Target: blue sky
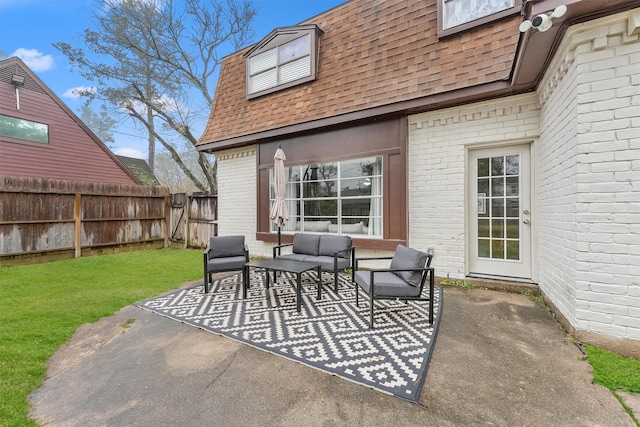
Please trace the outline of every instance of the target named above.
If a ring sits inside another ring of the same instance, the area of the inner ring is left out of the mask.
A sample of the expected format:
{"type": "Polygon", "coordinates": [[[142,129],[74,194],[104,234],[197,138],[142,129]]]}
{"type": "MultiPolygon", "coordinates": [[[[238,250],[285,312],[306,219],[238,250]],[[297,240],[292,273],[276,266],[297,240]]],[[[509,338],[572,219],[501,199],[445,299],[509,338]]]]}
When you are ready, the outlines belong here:
{"type": "MultiPolygon", "coordinates": [[[[10,57],[17,56],[21,57],[40,79],[76,113],[83,101],[73,96],[71,92],[74,88],[91,86],[90,82],[85,81],[77,72],[71,72],[66,57],[53,47],[52,43],[62,41],[77,46],[79,37],[85,28],[91,27],[93,0],[0,0],[0,50],[10,57]]],[[[304,20],[345,2],[347,0],[252,0],[259,12],[254,23],[255,38],[254,43],[258,41],[276,27],[295,25],[304,20]]],[[[142,130],[123,123],[114,133],[115,141],[113,151],[117,153],[146,159],[147,153],[146,133],[142,130]]]]}

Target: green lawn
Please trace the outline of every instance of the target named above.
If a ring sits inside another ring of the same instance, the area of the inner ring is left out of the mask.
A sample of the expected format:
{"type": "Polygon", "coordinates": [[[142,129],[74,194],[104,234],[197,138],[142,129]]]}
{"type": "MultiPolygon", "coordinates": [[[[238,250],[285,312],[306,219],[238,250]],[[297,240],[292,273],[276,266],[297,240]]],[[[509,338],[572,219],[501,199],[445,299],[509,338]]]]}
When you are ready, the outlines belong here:
{"type": "Polygon", "coordinates": [[[587,354],[588,360],[593,369],[594,382],[610,389],[632,417],[635,423],[640,426],[637,418],[640,414],[632,414],[631,410],[627,407],[616,392],[621,391],[629,393],[640,394],[640,360],[624,357],[612,352],[593,346],[587,345],[585,347],[587,354]]]}
{"type": "Polygon", "coordinates": [[[70,339],[78,327],[111,315],[128,305],[178,287],[184,282],[196,280],[202,277],[202,250],[176,250],[166,249],[130,252],[113,255],[96,256],[41,264],[7,267],[0,267],[0,427],[19,426],[36,426],[37,424],[28,418],[28,404],[25,398],[43,382],[46,370],[46,361],[59,347],[70,339]]]}

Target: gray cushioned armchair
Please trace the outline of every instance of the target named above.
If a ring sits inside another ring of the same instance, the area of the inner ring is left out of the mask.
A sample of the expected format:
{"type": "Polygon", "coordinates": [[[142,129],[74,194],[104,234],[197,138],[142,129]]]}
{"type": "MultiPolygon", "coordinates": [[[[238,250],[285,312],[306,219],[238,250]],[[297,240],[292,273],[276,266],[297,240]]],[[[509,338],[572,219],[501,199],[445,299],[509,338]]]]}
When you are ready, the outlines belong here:
{"type": "Polygon", "coordinates": [[[212,274],[218,272],[242,270],[244,265],[249,261],[249,252],[245,245],[245,236],[217,236],[210,238],[209,246],[204,250],[204,289],[206,294],[210,290],[212,279],[212,274]]]}
{"type": "Polygon", "coordinates": [[[434,282],[434,269],[430,267],[432,255],[412,249],[402,245],[398,245],[393,257],[356,258],[355,267],[355,276],[356,306],[359,306],[359,291],[360,287],[370,298],[370,326],[374,328],[374,300],[379,299],[416,300],[429,301],[429,322],[433,324],[434,282]],[[378,260],[380,259],[391,259],[390,267],[385,269],[358,270],[358,261],[369,260],[378,260]],[[429,280],[429,297],[423,297],[422,292],[427,276],[429,280]]]}

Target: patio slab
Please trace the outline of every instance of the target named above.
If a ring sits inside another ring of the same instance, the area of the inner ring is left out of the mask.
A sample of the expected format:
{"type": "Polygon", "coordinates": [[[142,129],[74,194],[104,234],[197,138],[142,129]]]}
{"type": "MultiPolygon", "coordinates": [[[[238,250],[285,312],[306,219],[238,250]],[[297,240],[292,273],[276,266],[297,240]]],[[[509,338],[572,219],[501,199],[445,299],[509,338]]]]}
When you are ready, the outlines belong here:
{"type": "Polygon", "coordinates": [[[416,425],[448,425],[491,424],[496,425],[635,426],[633,422],[609,390],[591,383],[591,369],[576,346],[565,340],[566,336],[547,310],[524,296],[487,290],[451,288],[444,289],[443,319],[419,406],[391,396],[132,306],[122,310],[114,316],[80,329],[70,343],[51,358],[46,382],[31,397],[32,415],[39,423],[51,426],[121,425],[142,426],[187,426],[206,425],[227,426],[416,425]],[[134,318],[129,328],[123,329],[122,324],[134,318]]]}

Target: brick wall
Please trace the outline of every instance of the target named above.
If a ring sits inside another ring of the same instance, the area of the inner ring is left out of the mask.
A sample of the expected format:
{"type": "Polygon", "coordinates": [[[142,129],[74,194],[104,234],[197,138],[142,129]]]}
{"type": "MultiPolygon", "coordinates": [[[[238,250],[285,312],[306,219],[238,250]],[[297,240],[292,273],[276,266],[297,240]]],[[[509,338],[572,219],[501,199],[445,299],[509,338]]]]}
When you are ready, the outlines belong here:
{"type": "Polygon", "coordinates": [[[542,133],[539,150],[541,228],[540,233],[540,287],[576,330],[626,340],[640,340],[640,30],[634,22],[640,22],[640,9],[571,27],[541,85],[542,133]],[[630,25],[629,18],[633,14],[637,17],[630,25]]]}
{"type": "Polygon", "coordinates": [[[424,250],[433,249],[437,276],[464,279],[466,272],[465,261],[466,245],[465,202],[466,152],[467,148],[499,143],[512,143],[532,142],[538,135],[538,107],[535,95],[530,94],[410,116],[409,121],[408,177],[409,181],[409,246],[424,250]]]}
{"type": "Polygon", "coordinates": [[[245,235],[246,243],[249,249],[250,255],[262,255],[262,243],[255,240],[256,230],[257,201],[256,188],[256,146],[251,146],[221,151],[215,153],[218,164],[218,235],[245,235]]]}

